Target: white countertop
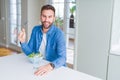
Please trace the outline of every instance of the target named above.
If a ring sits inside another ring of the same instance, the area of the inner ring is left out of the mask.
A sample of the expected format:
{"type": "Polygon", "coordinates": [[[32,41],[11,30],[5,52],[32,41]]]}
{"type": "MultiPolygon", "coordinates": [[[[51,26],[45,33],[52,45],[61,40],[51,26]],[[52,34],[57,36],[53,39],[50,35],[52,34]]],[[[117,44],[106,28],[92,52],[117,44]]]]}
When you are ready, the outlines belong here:
{"type": "MultiPolygon", "coordinates": [[[[61,67],[50,72],[46,75],[40,76],[35,76],[34,73],[35,70],[33,69],[33,65],[32,65],[24,54],[15,54],[17,55],[13,55],[2,57],[0,57],[0,80],[102,80],[84,73],[76,71],[66,67],[61,67]]],[[[44,64],[48,63],[47,61],[43,61],[44,64]]]]}

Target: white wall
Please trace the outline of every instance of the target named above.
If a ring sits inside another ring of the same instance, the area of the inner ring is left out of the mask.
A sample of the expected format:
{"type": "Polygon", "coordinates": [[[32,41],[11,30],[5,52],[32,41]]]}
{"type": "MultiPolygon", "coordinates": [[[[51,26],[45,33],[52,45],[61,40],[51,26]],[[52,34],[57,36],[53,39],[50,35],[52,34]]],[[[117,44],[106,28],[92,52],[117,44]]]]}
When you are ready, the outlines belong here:
{"type": "Polygon", "coordinates": [[[113,0],[76,0],[77,6],[77,17],[76,28],[77,26],[75,33],[76,31],[75,54],[75,69],[79,70],[80,71],[103,79],[106,80],[107,72],[108,57],[110,44],[108,43],[110,43],[111,29],[112,16],[113,0]]]}
{"type": "Polygon", "coordinates": [[[39,24],[40,20],[40,10],[42,5],[46,4],[46,1],[44,0],[34,0],[36,1],[32,0],[28,0],[28,5],[27,8],[28,8],[27,12],[28,10],[27,15],[28,19],[27,17],[28,21],[27,19],[28,23],[28,28],[27,31],[28,29],[27,35],[28,33],[28,40],[29,40],[31,33],[32,30],[34,26],[39,24]]]}

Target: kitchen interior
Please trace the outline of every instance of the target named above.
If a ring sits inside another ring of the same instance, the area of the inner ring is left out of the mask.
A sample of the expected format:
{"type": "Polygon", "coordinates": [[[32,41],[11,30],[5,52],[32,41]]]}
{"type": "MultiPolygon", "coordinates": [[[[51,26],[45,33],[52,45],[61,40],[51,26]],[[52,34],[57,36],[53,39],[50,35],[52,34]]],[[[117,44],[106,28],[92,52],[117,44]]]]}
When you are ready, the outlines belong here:
{"type": "Polygon", "coordinates": [[[25,27],[25,28],[27,32],[27,40],[29,40],[31,32],[32,29],[35,25],[40,24],[39,15],[40,9],[43,4],[51,4],[55,6],[57,14],[56,15],[56,23],[58,19],[58,23],[60,24],[56,24],[64,31],[67,45],[67,59],[68,67],[78,71],[83,72],[102,79],[105,80],[120,80],[120,75],[119,77],[120,71],[120,41],[120,22],[119,24],[120,18],[120,1],[118,0],[35,0],[37,1],[31,0],[0,0],[0,46],[2,53],[8,53],[6,54],[1,54],[1,52],[0,51],[1,57],[8,56],[14,54],[18,54],[22,52],[20,46],[16,33],[17,35],[21,28],[21,27],[25,27]],[[70,15],[73,14],[72,16],[70,15]]]}

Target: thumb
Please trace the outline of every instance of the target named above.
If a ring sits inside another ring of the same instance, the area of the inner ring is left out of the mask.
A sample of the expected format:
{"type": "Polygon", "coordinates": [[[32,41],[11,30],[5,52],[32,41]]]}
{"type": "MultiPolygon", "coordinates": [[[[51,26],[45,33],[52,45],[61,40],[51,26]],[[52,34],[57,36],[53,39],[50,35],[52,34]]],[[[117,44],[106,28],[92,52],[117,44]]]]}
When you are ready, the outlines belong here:
{"type": "Polygon", "coordinates": [[[25,32],[25,29],[23,27],[21,31],[24,32],[25,32]]]}

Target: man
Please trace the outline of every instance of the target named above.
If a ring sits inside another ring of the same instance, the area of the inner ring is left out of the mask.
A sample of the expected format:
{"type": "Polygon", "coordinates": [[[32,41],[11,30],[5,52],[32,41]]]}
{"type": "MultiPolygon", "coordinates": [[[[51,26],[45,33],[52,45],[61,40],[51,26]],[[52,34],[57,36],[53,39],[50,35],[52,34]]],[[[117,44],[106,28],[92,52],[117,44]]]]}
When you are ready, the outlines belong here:
{"type": "Polygon", "coordinates": [[[43,54],[45,59],[49,61],[50,63],[43,66],[40,66],[36,72],[35,71],[35,75],[42,75],[48,73],[48,72],[54,70],[52,69],[57,68],[61,66],[65,66],[66,64],[66,45],[63,32],[57,27],[53,24],[55,20],[55,8],[51,5],[44,5],[41,9],[41,13],[40,18],[42,25],[35,26],[32,31],[31,37],[28,43],[25,41],[26,37],[25,29],[22,29],[20,33],[18,38],[21,44],[21,47],[25,54],[28,55],[34,52],[35,53],[39,52],[43,54]]]}

